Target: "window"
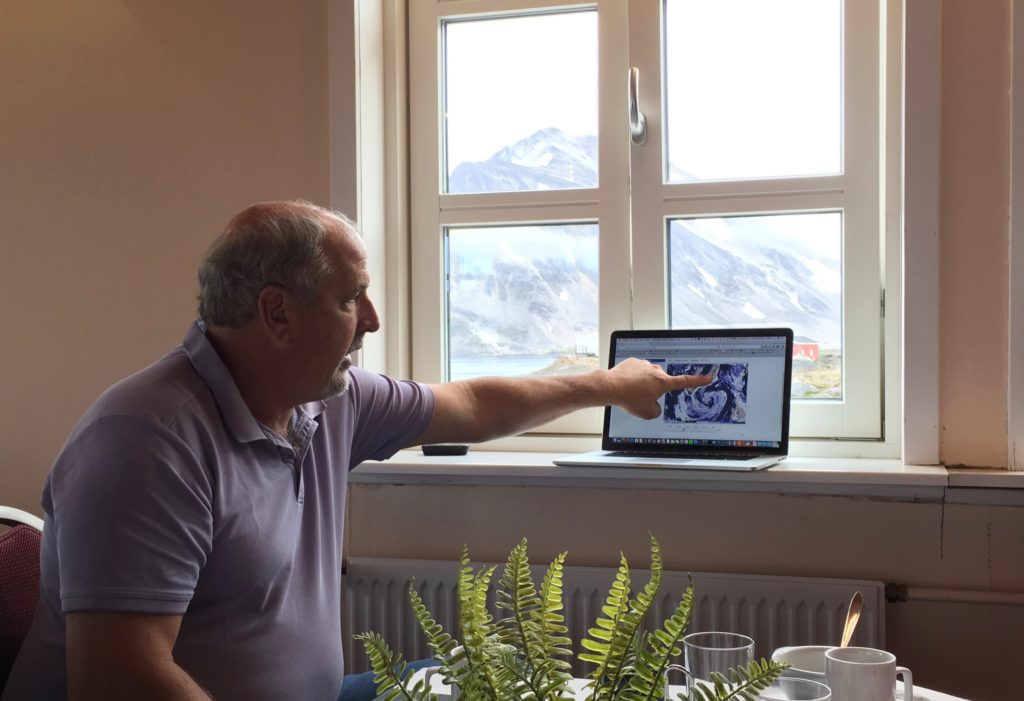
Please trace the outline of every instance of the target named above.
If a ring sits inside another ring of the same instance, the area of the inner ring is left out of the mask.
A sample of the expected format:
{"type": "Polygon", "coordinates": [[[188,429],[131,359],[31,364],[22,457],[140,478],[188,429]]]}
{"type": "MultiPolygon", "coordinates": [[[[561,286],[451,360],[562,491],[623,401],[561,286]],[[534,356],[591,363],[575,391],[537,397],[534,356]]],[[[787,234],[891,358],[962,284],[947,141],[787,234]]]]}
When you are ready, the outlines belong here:
{"type": "MultiPolygon", "coordinates": [[[[890,116],[885,115],[885,18],[880,3],[845,0],[614,0],[579,4],[518,0],[415,1],[408,4],[412,376],[425,382],[492,374],[581,372],[607,364],[607,337],[616,328],[787,325],[799,337],[794,360],[792,436],[806,438],[883,440],[887,382],[898,375],[885,368],[884,321],[884,289],[893,278],[883,255],[895,234],[885,226],[890,116]]],[[[555,432],[595,433],[601,422],[585,412],[551,426],[555,432]]]]}

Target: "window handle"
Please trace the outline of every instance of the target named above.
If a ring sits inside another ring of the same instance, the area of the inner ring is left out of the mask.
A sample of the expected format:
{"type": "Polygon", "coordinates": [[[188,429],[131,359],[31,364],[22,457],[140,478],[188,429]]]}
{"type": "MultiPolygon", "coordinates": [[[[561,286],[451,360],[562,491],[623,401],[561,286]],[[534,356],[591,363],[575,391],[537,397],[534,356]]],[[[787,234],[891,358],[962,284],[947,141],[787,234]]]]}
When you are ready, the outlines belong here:
{"type": "Polygon", "coordinates": [[[632,143],[642,145],[646,142],[647,128],[647,121],[645,115],[639,110],[639,67],[630,67],[628,81],[628,99],[630,132],[632,143]]]}

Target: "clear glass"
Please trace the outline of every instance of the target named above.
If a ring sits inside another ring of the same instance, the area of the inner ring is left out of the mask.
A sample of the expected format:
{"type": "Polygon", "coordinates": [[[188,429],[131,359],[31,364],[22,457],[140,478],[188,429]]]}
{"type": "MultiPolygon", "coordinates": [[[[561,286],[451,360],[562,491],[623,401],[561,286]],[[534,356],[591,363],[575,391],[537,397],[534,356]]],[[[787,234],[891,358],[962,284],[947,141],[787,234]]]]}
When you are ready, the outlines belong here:
{"type": "Polygon", "coordinates": [[[445,193],[472,193],[546,190],[596,187],[598,178],[597,139],[597,12],[590,10],[483,19],[451,21],[444,24],[444,123],[445,193]]]}
{"type": "Polygon", "coordinates": [[[586,223],[448,229],[446,242],[447,302],[447,379],[454,380],[488,375],[561,374],[583,373],[598,368],[598,225],[586,223]]]}
{"type": "Polygon", "coordinates": [[[683,637],[684,657],[684,665],[696,684],[713,681],[712,674],[719,674],[728,681],[736,681],[729,671],[739,666],[747,666],[753,661],[754,649],[754,640],[747,635],[725,632],[702,632],[689,634],[683,637]]]}
{"type": "Polygon", "coordinates": [[[669,320],[671,328],[773,326],[791,327],[795,335],[792,392],[794,399],[837,400],[843,397],[842,350],[843,346],[842,303],[842,212],[818,212],[812,213],[679,219],[670,220],[668,227],[669,320]]]}
{"type": "Polygon", "coordinates": [[[761,691],[757,697],[759,701],[830,701],[832,697],[830,688],[825,684],[816,681],[803,679],[782,677],[776,680],[772,685],[761,691]]]}
{"type": "Polygon", "coordinates": [[[842,172],[842,0],[665,0],[665,66],[667,182],[681,182],[822,175],[842,172]]]}

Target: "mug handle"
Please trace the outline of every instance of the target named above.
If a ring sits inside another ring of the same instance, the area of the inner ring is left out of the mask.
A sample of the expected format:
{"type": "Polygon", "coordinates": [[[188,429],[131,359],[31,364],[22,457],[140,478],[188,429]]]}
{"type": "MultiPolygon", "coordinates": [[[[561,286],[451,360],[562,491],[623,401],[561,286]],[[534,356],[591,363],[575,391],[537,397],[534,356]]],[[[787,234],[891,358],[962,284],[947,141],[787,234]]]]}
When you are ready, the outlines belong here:
{"type": "Polygon", "coordinates": [[[897,666],[896,671],[896,677],[903,676],[903,697],[904,701],[913,701],[914,698],[913,693],[912,673],[907,667],[897,666]]]}
{"type": "Polygon", "coordinates": [[[669,684],[668,673],[671,671],[681,671],[684,675],[684,679],[687,689],[688,694],[692,686],[696,684],[696,679],[688,669],[682,665],[676,664],[670,664],[666,667],[665,674],[664,692],[663,696],[666,701],[670,698],[669,693],[669,684]]]}

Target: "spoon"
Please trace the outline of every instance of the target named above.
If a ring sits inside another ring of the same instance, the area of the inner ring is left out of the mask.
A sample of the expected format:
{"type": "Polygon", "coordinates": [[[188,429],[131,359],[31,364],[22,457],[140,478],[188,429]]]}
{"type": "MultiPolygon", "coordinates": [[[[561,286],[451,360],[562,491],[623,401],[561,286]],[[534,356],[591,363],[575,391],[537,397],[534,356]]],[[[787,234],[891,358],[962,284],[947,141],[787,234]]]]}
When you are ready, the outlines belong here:
{"type": "Polygon", "coordinates": [[[847,647],[853,635],[855,629],[859,621],[863,604],[863,597],[861,592],[857,590],[851,599],[848,610],[841,640],[840,647],[847,647]]]}

